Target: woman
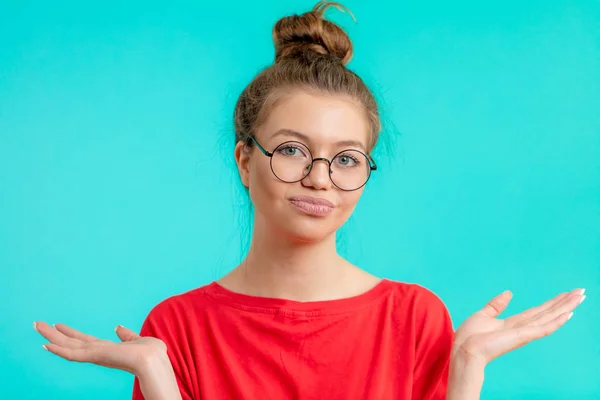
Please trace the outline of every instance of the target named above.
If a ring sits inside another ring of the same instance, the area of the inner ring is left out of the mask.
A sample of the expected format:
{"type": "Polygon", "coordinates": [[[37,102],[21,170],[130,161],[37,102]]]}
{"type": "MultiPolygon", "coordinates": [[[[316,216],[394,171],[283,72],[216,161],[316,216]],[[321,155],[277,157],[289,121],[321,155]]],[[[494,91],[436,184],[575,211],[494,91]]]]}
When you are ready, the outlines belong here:
{"type": "Polygon", "coordinates": [[[448,310],[437,296],[421,286],[376,278],[346,261],[336,253],[336,231],[351,215],[376,164],[369,154],[377,142],[380,124],[375,98],[359,77],[345,67],[352,55],[352,44],[342,29],[322,17],[327,7],[338,4],[319,2],[311,12],[278,20],[273,31],[276,53],[275,63],[258,75],[244,90],[237,103],[234,115],[237,144],[234,153],[242,183],[247,189],[255,209],[252,243],[243,262],[220,280],[163,301],[150,312],[139,335],[121,326],[115,330],[122,343],[99,340],[60,324],[52,327],[42,322],[33,325],[50,343],[43,347],[67,360],[87,362],[128,371],[135,375],[133,399],[443,399],[479,399],[485,364],[502,354],[555,331],[564,324],[584,297],[581,289],[562,294],[541,305],[504,320],[496,319],[511,299],[510,291],[497,296],[454,331],[448,310]]]}

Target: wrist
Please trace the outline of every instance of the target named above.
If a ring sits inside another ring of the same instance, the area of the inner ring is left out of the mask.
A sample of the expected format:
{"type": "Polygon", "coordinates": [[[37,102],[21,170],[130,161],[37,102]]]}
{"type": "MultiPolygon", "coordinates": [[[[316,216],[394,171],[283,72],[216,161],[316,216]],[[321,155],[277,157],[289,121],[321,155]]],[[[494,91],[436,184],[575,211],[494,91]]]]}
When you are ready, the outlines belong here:
{"type": "Polygon", "coordinates": [[[450,366],[448,387],[447,400],[479,400],[484,379],[485,363],[481,360],[461,351],[457,351],[452,354],[450,361],[450,366]]]}
{"type": "Polygon", "coordinates": [[[140,388],[143,395],[146,400],[181,400],[181,396],[172,365],[167,355],[166,351],[158,351],[144,356],[139,369],[135,374],[139,380],[140,388]]]}
{"type": "Polygon", "coordinates": [[[166,351],[159,350],[155,350],[140,357],[137,370],[132,372],[140,379],[145,378],[150,378],[154,376],[159,375],[163,372],[172,368],[166,351]]]}
{"type": "Polygon", "coordinates": [[[451,362],[453,362],[459,365],[463,365],[468,366],[473,369],[478,368],[485,369],[486,363],[484,357],[478,355],[474,352],[469,349],[465,346],[453,346],[451,351],[450,358],[451,362]]]}

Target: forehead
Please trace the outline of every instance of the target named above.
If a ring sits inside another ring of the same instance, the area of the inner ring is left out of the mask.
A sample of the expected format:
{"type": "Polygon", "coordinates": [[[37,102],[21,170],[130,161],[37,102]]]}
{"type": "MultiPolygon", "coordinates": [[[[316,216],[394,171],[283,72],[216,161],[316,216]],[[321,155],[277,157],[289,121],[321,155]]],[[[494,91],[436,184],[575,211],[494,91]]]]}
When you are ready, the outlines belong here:
{"type": "Polygon", "coordinates": [[[299,132],[306,136],[310,145],[329,146],[339,142],[346,142],[353,141],[361,143],[363,148],[367,148],[369,140],[369,128],[365,112],[360,105],[347,96],[304,92],[298,91],[282,97],[269,112],[264,122],[259,130],[262,138],[269,140],[282,130],[289,130],[299,132]]]}

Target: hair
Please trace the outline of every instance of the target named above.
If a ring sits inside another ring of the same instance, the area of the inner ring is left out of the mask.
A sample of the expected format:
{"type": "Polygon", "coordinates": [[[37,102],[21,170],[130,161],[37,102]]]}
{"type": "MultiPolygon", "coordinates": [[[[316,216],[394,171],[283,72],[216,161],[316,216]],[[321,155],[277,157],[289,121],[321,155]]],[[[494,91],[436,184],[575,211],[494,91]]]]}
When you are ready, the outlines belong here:
{"type": "Polygon", "coordinates": [[[275,49],[275,60],[273,64],[262,71],[247,85],[237,100],[234,113],[234,120],[236,141],[252,146],[251,139],[270,111],[282,97],[296,90],[325,93],[335,95],[346,95],[358,103],[364,110],[370,126],[370,140],[368,144],[369,152],[373,149],[378,140],[381,127],[378,105],[371,91],[358,75],[346,67],[353,54],[352,43],[344,30],[333,22],[324,19],[324,13],[328,8],[333,6],[352,15],[348,9],[339,3],[322,1],[314,6],[312,10],[303,14],[284,17],[277,21],[272,32],[275,49]]]}

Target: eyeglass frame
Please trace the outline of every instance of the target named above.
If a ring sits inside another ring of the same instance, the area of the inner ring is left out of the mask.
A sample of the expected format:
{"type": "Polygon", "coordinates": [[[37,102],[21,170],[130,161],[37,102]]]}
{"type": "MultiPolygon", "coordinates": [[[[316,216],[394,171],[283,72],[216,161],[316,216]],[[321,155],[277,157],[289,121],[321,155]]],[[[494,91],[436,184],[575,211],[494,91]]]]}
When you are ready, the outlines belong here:
{"type": "Polygon", "coordinates": [[[359,150],[353,149],[345,149],[335,154],[331,160],[321,157],[314,158],[308,146],[301,142],[293,140],[283,142],[276,146],[274,151],[270,152],[263,147],[257,140],[255,137],[251,136],[249,139],[255,143],[261,152],[261,153],[270,158],[270,167],[273,174],[277,179],[285,183],[294,183],[299,182],[306,178],[312,171],[313,167],[315,161],[325,161],[328,165],[328,173],[330,180],[334,186],[343,191],[355,191],[365,186],[369,180],[371,175],[371,172],[377,170],[377,165],[371,156],[359,150]],[[295,181],[285,181],[278,176],[273,169],[273,156],[275,151],[283,145],[290,143],[296,143],[300,144],[308,150],[312,162],[308,165],[310,166],[309,172],[300,179],[295,181]],[[337,156],[348,151],[355,151],[363,155],[369,163],[369,172],[366,180],[362,185],[354,189],[344,189],[338,186],[331,177],[332,172],[331,165],[333,160],[335,160],[337,156]]]}

